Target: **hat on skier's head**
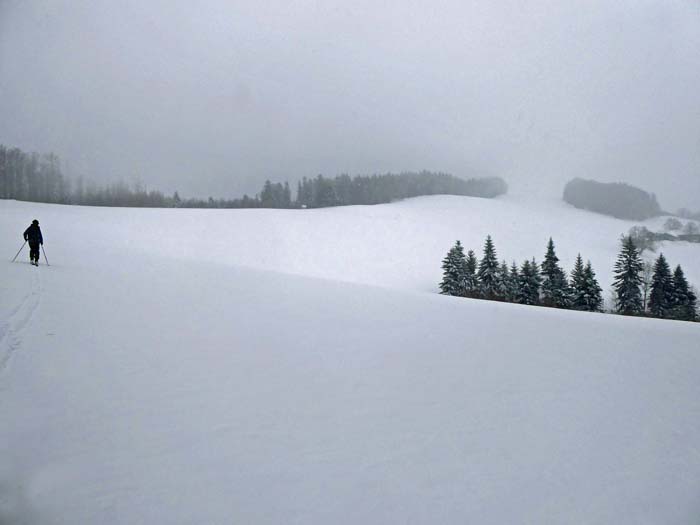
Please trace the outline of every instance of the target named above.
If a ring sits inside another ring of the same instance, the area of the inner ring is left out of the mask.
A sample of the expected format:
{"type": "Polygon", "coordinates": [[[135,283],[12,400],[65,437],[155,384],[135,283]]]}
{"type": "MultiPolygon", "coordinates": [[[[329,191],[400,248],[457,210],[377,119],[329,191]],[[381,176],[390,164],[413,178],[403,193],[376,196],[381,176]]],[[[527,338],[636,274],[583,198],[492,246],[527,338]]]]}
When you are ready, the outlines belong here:
{"type": "Polygon", "coordinates": [[[32,221],[32,224],[34,224],[38,225],[39,223],[39,221],[35,219],[32,221]]]}

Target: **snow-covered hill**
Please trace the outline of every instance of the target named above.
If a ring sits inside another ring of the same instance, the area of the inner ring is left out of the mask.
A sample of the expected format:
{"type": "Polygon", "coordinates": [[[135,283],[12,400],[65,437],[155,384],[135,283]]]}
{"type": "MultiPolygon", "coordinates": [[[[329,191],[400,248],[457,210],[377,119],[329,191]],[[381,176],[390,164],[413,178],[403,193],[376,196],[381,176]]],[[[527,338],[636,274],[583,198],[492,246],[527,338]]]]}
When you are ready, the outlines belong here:
{"type": "MultiPolygon", "coordinates": [[[[0,201],[0,251],[10,259],[21,245],[21,232],[35,216],[41,221],[51,267],[32,268],[28,263],[0,263],[0,523],[696,523],[700,512],[700,325],[551,310],[436,296],[441,258],[457,237],[476,250],[490,232],[507,260],[542,255],[547,238],[554,236],[562,262],[569,268],[578,250],[592,262],[607,289],[619,235],[633,224],[581,212],[554,201],[543,203],[508,197],[491,201],[456,197],[430,197],[381,206],[309,210],[151,210],[78,208],[0,201]]],[[[682,263],[691,282],[700,283],[699,246],[678,244],[662,247],[671,262],[682,263]]]]}
{"type": "MultiPolygon", "coordinates": [[[[82,259],[86,250],[116,250],[123,256],[141,253],[158,254],[177,259],[188,259],[410,290],[435,292],[441,276],[440,261],[457,238],[480,256],[486,234],[493,235],[499,258],[520,263],[527,258],[543,259],[548,237],[554,238],[562,264],[570,271],[578,252],[591,260],[606,292],[612,280],[612,268],[619,249],[619,236],[638,223],[660,231],[664,218],[641,222],[624,221],[576,209],[556,199],[531,199],[509,195],[494,200],[451,196],[423,197],[387,205],[346,207],[311,210],[192,210],[99,208],[38,205],[8,201],[0,202],[0,213],[4,215],[1,247],[11,258],[22,241],[17,232],[35,216],[39,217],[48,240],[47,245],[57,262],[82,259]],[[79,248],[74,248],[73,241],[78,241],[79,248]]],[[[687,243],[665,243],[660,247],[671,263],[682,263],[690,281],[700,286],[700,246],[687,243]]]]}

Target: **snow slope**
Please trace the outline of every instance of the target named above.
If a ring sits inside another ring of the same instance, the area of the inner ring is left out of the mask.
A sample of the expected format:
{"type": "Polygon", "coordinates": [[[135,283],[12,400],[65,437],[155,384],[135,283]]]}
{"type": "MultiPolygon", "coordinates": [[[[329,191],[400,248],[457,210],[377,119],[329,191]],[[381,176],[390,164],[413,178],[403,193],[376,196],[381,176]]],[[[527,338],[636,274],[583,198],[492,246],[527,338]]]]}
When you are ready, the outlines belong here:
{"type": "MultiPolygon", "coordinates": [[[[435,196],[382,206],[296,211],[129,210],[64,207],[0,201],[0,252],[15,255],[23,228],[36,216],[42,223],[51,267],[34,268],[25,263],[0,263],[0,523],[647,523],[697,523],[700,513],[700,325],[560,311],[442,297],[433,293],[440,274],[439,261],[456,237],[475,248],[489,231],[508,258],[538,255],[551,232],[568,267],[576,249],[591,257],[602,279],[608,279],[618,235],[630,225],[551,203],[552,209],[539,212],[535,203],[507,198],[493,201],[435,196]],[[538,224],[551,226],[550,232],[535,231],[538,224]]],[[[683,263],[691,280],[700,282],[696,246],[663,248],[671,260],[683,263]]]]}
{"type": "MultiPolygon", "coordinates": [[[[451,196],[438,196],[413,199],[388,205],[343,207],[314,210],[200,210],[130,209],[77,207],[66,210],[63,206],[35,205],[4,201],[0,208],[8,218],[8,231],[3,233],[3,252],[14,255],[19,246],[17,231],[22,230],[33,215],[41,215],[43,230],[52,241],[51,252],[62,249],[69,238],[81,238],[81,247],[75,252],[64,256],[71,260],[86,249],[100,250],[115,244],[134,253],[156,253],[178,259],[206,260],[218,263],[358,283],[370,284],[409,290],[434,292],[441,277],[441,260],[457,238],[480,256],[486,234],[492,234],[500,258],[520,263],[527,258],[542,260],[549,236],[554,238],[562,264],[570,271],[578,253],[591,260],[606,292],[612,281],[612,268],[619,249],[619,236],[638,223],[660,231],[664,218],[641,222],[624,221],[575,209],[560,200],[534,199],[508,195],[494,200],[451,196]]],[[[663,243],[660,247],[672,264],[682,263],[690,281],[700,286],[700,245],[687,243],[663,243]]]]}

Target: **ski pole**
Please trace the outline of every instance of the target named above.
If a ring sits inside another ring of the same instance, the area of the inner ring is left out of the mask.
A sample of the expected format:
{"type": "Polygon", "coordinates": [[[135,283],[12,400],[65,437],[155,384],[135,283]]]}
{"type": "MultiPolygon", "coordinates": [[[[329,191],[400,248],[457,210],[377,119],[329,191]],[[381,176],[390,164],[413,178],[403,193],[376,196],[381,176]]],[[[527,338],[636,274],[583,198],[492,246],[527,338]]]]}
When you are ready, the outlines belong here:
{"type": "Polygon", "coordinates": [[[26,245],[27,242],[26,239],[20,249],[12,260],[11,262],[15,262],[16,258],[18,257],[25,245],[26,245]]]}
{"type": "Polygon", "coordinates": [[[46,256],[46,254],[42,243],[41,247],[47,266],[51,266],[50,265],[46,256]]]}

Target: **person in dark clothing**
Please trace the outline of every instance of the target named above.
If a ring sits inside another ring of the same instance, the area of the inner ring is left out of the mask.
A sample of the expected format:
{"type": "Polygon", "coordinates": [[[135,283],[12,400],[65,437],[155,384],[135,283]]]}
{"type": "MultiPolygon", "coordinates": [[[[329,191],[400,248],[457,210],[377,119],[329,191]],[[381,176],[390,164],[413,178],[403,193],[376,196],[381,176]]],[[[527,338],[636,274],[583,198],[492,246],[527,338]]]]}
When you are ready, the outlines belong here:
{"type": "Polygon", "coordinates": [[[33,265],[38,266],[38,262],[40,254],[40,245],[43,245],[43,238],[38,220],[34,219],[29,227],[25,231],[23,235],[25,241],[28,241],[30,248],[30,263],[33,265]]]}

